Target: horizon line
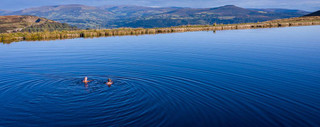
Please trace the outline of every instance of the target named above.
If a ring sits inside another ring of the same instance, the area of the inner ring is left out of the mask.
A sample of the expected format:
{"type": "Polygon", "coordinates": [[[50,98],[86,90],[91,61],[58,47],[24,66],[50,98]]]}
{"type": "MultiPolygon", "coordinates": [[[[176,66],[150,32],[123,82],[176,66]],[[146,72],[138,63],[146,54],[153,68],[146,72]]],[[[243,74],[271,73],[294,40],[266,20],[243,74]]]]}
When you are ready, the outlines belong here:
{"type": "Polygon", "coordinates": [[[285,8],[280,8],[276,7],[274,8],[270,7],[263,8],[255,7],[251,7],[247,8],[235,5],[226,4],[226,5],[211,7],[194,7],[178,6],[145,6],[141,5],[127,4],[118,4],[120,5],[114,4],[108,4],[97,6],[92,5],[78,4],[58,4],[54,5],[50,5],[38,6],[29,7],[21,9],[14,10],[10,10],[0,9],[0,10],[5,11],[10,11],[14,12],[15,11],[19,11],[27,9],[37,8],[44,7],[63,6],[74,5],[84,6],[95,7],[112,6],[133,6],[142,7],[159,8],[168,8],[172,7],[181,8],[187,8],[200,9],[211,8],[215,8],[227,6],[234,6],[246,9],[279,9],[294,10],[298,10],[308,12],[316,12],[314,11],[309,11],[301,9],[285,8]]]}

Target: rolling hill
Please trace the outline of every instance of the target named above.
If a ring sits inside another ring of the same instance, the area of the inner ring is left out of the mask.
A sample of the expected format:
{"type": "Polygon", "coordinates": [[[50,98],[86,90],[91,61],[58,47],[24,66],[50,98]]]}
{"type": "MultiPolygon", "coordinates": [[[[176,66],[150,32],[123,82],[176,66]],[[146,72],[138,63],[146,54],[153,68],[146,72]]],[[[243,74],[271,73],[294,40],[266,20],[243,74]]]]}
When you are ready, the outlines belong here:
{"type": "Polygon", "coordinates": [[[259,22],[276,19],[296,17],[302,16],[309,12],[301,12],[297,13],[292,11],[289,16],[288,13],[280,12],[270,12],[272,11],[265,12],[254,10],[247,9],[231,5],[222,6],[222,7],[212,8],[202,8],[198,9],[194,8],[182,8],[171,11],[164,13],[149,16],[145,16],[141,18],[133,18],[129,20],[121,20],[115,23],[117,26],[128,27],[147,27],[147,28],[156,26],[159,27],[166,27],[182,25],[192,25],[197,24],[201,25],[217,23],[230,24],[238,23],[259,22]]]}
{"type": "Polygon", "coordinates": [[[180,9],[182,9],[178,7],[174,7],[158,8],[153,7],[137,6],[127,6],[124,5],[120,6],[104,6],[98,7],[106,11],[111,12],[115,16],[118,18],[132,18],[139,17],[148,16],[165,13],[171,11],[180,9]]]}
{"type": "Polygon", "coordinates": [[[265,9],[249,9],[252,10],[260,11],[267,12],[281,13],[292,14],[292,15],[299,14],[303,14],[308,13],[308,12],[300,10],[291,9],[287,9],[275,8],[269,8],[265,9]]]}
{"type": "Polygon", "coordinates": [[[221,23],[225,24],[238,23],[259,22],[276,19],[296,17],[302,16],[308,14],[308,12],[298,10],[276,9],[246,9],[232,5],[228,5],[214,8],[196,8],[174,7],[155,7],[133,6],[89,6],[74,4],[70,5],[66,5],[48,6],[26,9],[18,11],[0,13],[0,15],[33,15],[77,26],[80,28],[108,28],[131,27],[143,27],[147,28],[162,27],[166,27],[184,25],[206,24],[221,23]]]}
{"type": "Polygon", "coordinates": [[[12,15],[14,16],[0,16],[0,33],[5,33],[18,32],[22,31],[23,33],[24,31],[31,32],[46,31],[63,30],[73,30],[77,29],[76,27],[72,27],[67,24],[58,22],[35,16],[18,16],[12,15]]]}
{"type": "Polygon", "coordinates": [[[315,12],[314,12],[307,15],[304,16],[320,16],[320,10],[315,12]]]}
{"type": "Polygon", "coordinates": [[[31,8],[13,12],[9,13],[6,14],[9,15],[32,15],[42,17],[56,21],[62,22],[63,23],[67,23],[71,25],[77,26],[81,28],[97,28],[97,27],[105,22],[107,22],[114,17],[113,16],[113,15],[107,11],[101,9],[96,7],[73,4],[71,5],[47,6],[35,8],[31,8]]]}
{"type": "Polygon", "coordinates": [[[10,11],[2,10],[0,8],[0,15],[5,15],[9,13],[10,13],[10,11]]]}

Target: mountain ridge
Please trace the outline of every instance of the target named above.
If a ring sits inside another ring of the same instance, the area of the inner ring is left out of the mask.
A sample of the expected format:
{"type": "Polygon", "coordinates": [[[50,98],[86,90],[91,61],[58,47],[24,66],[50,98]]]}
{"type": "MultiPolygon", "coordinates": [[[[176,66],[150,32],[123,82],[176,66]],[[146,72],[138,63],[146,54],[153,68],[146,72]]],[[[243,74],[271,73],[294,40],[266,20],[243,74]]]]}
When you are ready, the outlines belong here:
{"type": "Polygon", "coordinates": [[[320,10],[315,12],[305,15],[306,16],[320,16],[320,10]]]}
{"type": "Polygon", "coordinates": [[[33,32],[50,31],[59,30],[57,31],[66,30],[74,30],[78,29],[76,27],[72,27],[67,24],[63,23],[61,23],[51,20],[48,19],[35,16],[23,16],[11,15],[9,16],[0,16],[0,33],[4,33],[21,32],[33,32]]]}
{"type": "Polygon", "coordinates": [[[81,28],[93,28],[97,29],[102,28],[136,27],[143,27],[147,28],[158,27],[166,27],[182,25],[193,25],[198,24],[202,25],[206,24],[221,23],[227,24],[234,23],[238,23],[259,22],[276,19],[296,17],[302,16],[308,14],[306,11],[291,11],[283,12],[267,10],[256,10],[243,8],[233,5],[227,5],[219,7],[209,8],[199,8],[177,7],[149,7],[143,6],[121,5],[93,6],[89,6],[78,4],[70,4],[68,5],[42,6],[42,7],[29,8],[17,11],[0,13],[0,15],[33,15],[42,17],[80,27],[81,28]]]}

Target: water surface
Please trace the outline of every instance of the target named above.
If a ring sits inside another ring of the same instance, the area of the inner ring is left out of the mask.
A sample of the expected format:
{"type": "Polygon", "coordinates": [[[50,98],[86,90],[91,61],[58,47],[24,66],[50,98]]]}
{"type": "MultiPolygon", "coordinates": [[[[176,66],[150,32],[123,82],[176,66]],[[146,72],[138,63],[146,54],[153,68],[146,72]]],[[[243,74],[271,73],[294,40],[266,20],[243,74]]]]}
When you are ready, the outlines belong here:
{"type": "Polygon", "coordinates": [[[320,53],[319,26],[221,31],[215,32],[194,32],[152,35],[112,37],[88,39],[75,39],[51,41],[23,42],[8,44],[0,44],[0,126],[42,126],[46,125],[55,126],[184,126],[320,126],[320,53]],[[115,82],[110,88],[105,84],[107,78],[112,78],[115,82]],[[91,81],[87,86],[81,82],[84,76],[88,76],[91,81]]]}

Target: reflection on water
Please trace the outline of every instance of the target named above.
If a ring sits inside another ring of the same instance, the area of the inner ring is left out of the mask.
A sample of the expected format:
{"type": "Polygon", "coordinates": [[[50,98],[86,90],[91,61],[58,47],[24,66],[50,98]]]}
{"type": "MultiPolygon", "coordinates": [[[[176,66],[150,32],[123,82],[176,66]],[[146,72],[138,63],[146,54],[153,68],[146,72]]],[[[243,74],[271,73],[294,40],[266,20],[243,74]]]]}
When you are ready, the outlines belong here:
{"type": "Polygon", "coordinates": [[[0,126],[32,126],[37,125],[44,126],[49,124],[53,126],[170,126],[319,126],[320,88],[320,44],[317,38],[319,26],[302,27],[225,31],[217,31],[216,35],[211,32],[197,32],[136,36],[130,36],[88,39],[78,39],[36,42],[20,42],[0,46],[0,91],[0,126]],[[110,86],[106,84],[109,77],[115,82],[110,86]],[[85,76],[92,81],[86,84],[82,82],[85,76]]]}

